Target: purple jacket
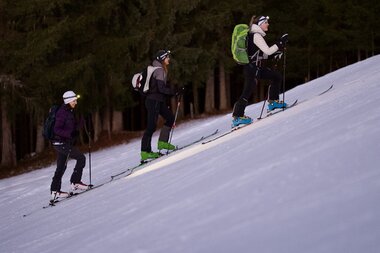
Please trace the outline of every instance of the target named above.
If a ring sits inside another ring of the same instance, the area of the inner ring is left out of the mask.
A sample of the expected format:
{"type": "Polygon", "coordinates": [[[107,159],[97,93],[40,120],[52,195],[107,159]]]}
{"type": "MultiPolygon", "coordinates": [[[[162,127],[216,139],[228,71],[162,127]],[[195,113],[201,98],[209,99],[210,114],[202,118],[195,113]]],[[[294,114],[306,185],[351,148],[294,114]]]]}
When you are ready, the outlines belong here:
{"type": "Polygon", "coordinates": [[[73,135],[76,131],[80,129],[83,124],[82,120],[78,122],[75,118],[74,113],[72,108],[68,105],[62,104],[64,105],[61,105],[56,114],[56,118],[54,127],[54,131],[55,137],[54,139],[58,141],[69,142],[73,140],[73,135]]]}

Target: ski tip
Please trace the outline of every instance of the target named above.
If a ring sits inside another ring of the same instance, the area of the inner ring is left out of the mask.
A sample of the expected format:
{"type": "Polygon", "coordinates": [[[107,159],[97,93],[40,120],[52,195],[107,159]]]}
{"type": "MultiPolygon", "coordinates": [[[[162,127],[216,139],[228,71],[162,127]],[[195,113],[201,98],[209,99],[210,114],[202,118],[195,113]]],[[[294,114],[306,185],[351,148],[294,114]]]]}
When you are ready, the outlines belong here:
{"type": "Polygon", "coordinates": [[[334,85],[333,83],[329,88],[322,92],[318,94],[318,96],[322,95],[326,93],[332,89],[334,85]]]}

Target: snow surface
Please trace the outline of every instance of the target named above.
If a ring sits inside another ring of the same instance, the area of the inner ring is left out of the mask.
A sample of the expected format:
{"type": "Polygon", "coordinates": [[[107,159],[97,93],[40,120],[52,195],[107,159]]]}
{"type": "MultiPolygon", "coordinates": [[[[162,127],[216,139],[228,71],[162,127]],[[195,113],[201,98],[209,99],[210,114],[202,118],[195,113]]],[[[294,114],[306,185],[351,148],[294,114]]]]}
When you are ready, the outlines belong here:
{"type": "MultiPolygon", "coordinates": [[[[380,109],[377,105],[380,97],[380,56],[376,56],[299,86],[286,93],[287,101],[299,100],[300,104],[291,109],[255,123],[232,134],[206,145],[198,144],[156,161],[128,177],[123,177],[96,189],[61,203],[53,208],[41,209],[49,200],[49,188],[55,165],[43,169],[0,181],[0,253],[83,252],[99,253],[106,252],[182,252],[289,252],[294,253],[317,252],[359,252],[374,253],[380,252],[380,109]],[[335,88],[321,96],[317,95],[332,84],[335,88]]],[[[110,176],[139,163],[140,140],[136,139],[127,144],[92,153],[92,182],[96,185],[110,180],[110,176]]],[[[174,131],[173,143],[183,145],[218,128],[220,132],[230,129],[231,114],[180,124],[174,131]]],[[[248,107],[246,114],[256,118],[260,113],[262,102],[248,107]]],[[[70,160],[63,182],[63,190],[68,190],[70,176],[74,163],[70,160]]],[[[82,180],[88,182],[88,165],[82,180]]],[[[156,143],[158,137],[156,133],[152,143],[156,143]]]]}

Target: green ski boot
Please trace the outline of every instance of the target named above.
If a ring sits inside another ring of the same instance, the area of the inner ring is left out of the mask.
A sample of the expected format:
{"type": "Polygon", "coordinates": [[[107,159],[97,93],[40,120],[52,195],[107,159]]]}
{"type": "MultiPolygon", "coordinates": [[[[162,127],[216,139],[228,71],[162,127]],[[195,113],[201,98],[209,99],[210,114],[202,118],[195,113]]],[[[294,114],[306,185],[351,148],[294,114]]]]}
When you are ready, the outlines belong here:
{"type": "Polygon", "coordinates": [[[145,161],[155,159],[160,157],[160,154],[155,152],[150,152],[142,151],[141,154],[141,162],[147,162],[145,161]]]}
{"type": "Polygon", "coordinates": [[[167,150],[175,150],[176,148],[175,146],[167,142],[163,141],[158,141],[158,150],[166,149],[167,150]]]}

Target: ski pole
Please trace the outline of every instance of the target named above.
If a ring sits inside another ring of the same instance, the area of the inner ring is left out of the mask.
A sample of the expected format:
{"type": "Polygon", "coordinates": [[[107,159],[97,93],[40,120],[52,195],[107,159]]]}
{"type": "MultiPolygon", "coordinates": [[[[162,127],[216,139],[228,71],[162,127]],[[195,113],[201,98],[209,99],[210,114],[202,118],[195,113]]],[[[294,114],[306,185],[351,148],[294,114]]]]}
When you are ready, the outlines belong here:
{"type": "MultiPolygon", "coordinates": [[[[177,102],[177,106],[175,114],[174,122],[172,126],[172,131],[170,132],[169,143],[171,143],[172,138],[176,122],[178,115],[179,110],[181,102],[182,94],[180,94],[179,96],[178,94],[177,102]]],[[[167,151],[167,155],[168,153],[170,151],[167,151]]]]}
{"type": "MultiPolygon", "coordinates": [[[[283,71],[283,103],[285,103],[285,87],[286,71],[286,48],[284,48],[284,56],[283,71]]],[[[285,110],[285,107],[283,107],[283,110],[285,110]]]]}
{"type": "MultiPolygon", "coordinates": [[[[91,164],[91,133],[92,132],[88,131],[86,124],[86,120],[84,126],[84,127],[86,134],[88,137],[88,142],[89,158],[89,186],[92,187],[92,183],[91,178],[92,180],[91,171],[92,173],[91,164]]],[[[91,120],[90,121],[91,123],[91,120]]]]}
{"type": "Polygon", "coordinates": [[[269,94],[271,86],[270,84],[268,88],[268,93],[267,97],[264,101],[261,111],[260,116],[258,119],[262,119],[262,116],[263,112],[266,102],[266,100],[270,99],[269,98],[269,94]]]}

